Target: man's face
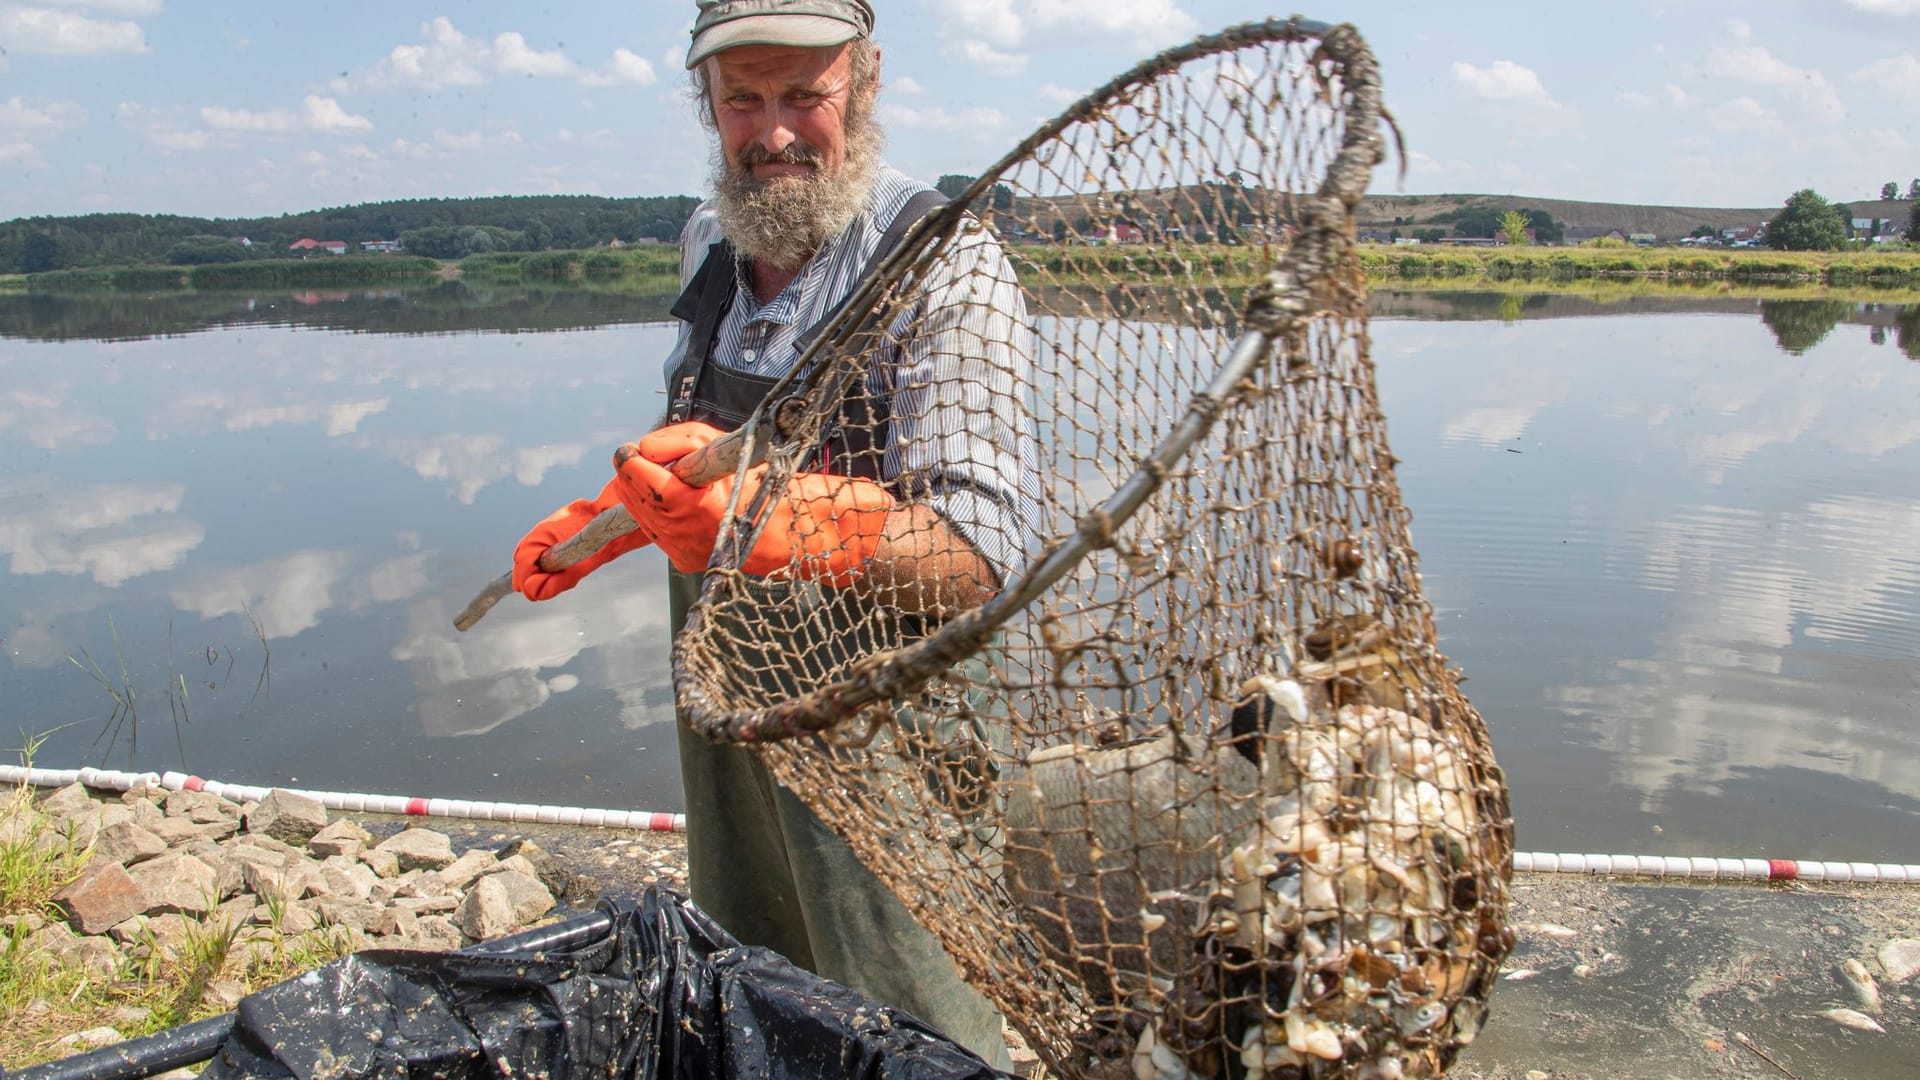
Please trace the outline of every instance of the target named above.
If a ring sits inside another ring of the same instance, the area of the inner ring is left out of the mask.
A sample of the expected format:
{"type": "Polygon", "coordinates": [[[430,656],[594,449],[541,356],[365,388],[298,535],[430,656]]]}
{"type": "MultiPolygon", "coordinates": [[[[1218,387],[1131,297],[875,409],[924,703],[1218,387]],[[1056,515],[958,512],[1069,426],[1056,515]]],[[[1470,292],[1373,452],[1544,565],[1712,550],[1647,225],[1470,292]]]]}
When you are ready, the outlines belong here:
{"type": "Polygon", "coordinates": [[[740,46],[722,51],[707,61],[710,104],[728,169],[742,179],[750,177],[759,186],[788,178],[837,177],[845,166],[848,114],[853,92],[850,51],[845,45],[832,48],[801,48],[786,46],[740,46]]]}

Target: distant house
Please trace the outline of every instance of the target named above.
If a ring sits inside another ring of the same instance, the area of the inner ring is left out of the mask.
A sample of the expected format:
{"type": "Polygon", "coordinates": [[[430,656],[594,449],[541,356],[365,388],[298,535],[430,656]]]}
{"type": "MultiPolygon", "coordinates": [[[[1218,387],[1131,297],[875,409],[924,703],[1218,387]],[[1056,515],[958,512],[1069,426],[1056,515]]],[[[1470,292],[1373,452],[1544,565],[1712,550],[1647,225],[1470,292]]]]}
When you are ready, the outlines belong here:
{"type": "Polygon", "coordinates": [[[288,245],[288,251],[303,257],[319,252],[336,255],[345,255],[349,246],[345,241],[329,240],[316,240],[309,238],[301,238],[288,245]]]}
{"type": "Polygon", "coordinates": [[[364,252],[373,253],[390,253],[399,252],[404,250],[400,242],[396,240],[379,240],[362,242],[361,247],[364,252]]]}
{"type": "Polygon", "coordinates": [[[1626,238],[1629,242],[1639,246],[1651,246],[1656,242],[1657,238],[1656,234],[1650,233],[1629,233],[1626,238]]]}

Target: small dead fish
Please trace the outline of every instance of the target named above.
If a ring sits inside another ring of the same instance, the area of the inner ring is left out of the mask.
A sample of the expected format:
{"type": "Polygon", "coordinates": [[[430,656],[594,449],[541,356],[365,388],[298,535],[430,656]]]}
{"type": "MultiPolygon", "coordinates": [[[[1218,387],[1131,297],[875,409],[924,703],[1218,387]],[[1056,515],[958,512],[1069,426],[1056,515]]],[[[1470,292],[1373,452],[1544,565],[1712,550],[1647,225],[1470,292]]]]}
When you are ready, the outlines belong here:
{"type": "Polygon", "coordinates": [[[1879,989],[1874,979],[1861,962],[1853,958],[1847,958],[1837,965],[1836,973],[1854,995],[1863,1011],[1870,1014],[1879,1014],[1882,1010],[1882,1001],[1879,989]]]}
{"type": "Polygon", "coordinates": [[[1523,968],[1504,973],[1504,978],[1510,981],[1524,981],[1538,976],[1543,973],[1536,969],[1523,968]]]}
{"type": "Polygon", "coordinates": [[[1855,1010],[1846,1008],[1832,1008],[1817,1014],[1821,1017],[1850,1028],[1866,1032],[1884,1033],[1885,1029],[1869,1016],[1855,1010]]]}
{"type": "Polygon", "coordinates": [[[1546,937],[1558,939],[1567,939],[1579,936],[1579,931],[1563,925],[1552,923],[1524,923],[1517,928],[1523,932],[1536,934],[1546,937]]]}

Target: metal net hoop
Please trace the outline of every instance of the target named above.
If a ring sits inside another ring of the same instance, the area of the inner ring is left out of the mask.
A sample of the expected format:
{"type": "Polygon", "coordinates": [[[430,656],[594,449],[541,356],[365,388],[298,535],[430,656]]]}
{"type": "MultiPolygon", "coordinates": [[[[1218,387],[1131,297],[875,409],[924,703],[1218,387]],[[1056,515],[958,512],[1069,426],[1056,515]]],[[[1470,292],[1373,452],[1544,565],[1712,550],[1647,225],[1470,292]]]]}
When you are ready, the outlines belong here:
{"type": "Polygon", "coordinates": [[[673,661],[680,709],[708,738],[753,745],[776,778],[844,838],[1056,1073],[1071,1076],[1409,1076],[1438,1074],[1475,1035],[1510,935],[1504,923],[1512,845],[1505,787],[1482,723],[1439,651],[1376,394],[1352,215],[1383,149],[1377,69],[1357,31],[1296,20],[1249,24],[1159,55],[1091,94],[1041,129],[909,235],[744,427],[766,470],[740,493],[673,661]],[[904,503],[926,502],[992,566],[986,604],[957,614],[844,573],[817,544],[772,576],[743,569],[795,473],[816,471],[837,453],[841,470],[886,482],[904,503]],[[947,424],[876,415],[878,400],[915,402],[947,424]],[[971,298],[988,313],[969,321],[945,301],[971,298]]]}

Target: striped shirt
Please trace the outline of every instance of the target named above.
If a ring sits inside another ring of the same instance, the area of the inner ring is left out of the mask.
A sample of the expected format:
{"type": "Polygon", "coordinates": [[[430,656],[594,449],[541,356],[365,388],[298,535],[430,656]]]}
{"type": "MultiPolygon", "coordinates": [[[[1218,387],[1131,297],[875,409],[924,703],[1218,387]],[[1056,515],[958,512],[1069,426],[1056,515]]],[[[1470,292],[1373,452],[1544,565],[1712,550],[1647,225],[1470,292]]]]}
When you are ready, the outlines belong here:
{"type": "MultiPolygon", "coordinates": [[[[1033,543],[1033,528],[1039,521],[1038,448],[1031,417],[1033,333],[1015,276],[997,239],[984,229],[963,229],[938,267],[927,275],[923,297],[899,316],[867,382],[870,393],[889,395],[892,428],[880,475],[894,493],[920,496],[998,572],[1003,586],[1016,573],[1033,543]]],[[[882,165],[867,205],[850,226],[823,246],[779,295],[763,305],[754,294],[747,263],[737,261],[738,294],[716,331],[712,364],[775,379],[792,369],[801,355],[796,339],[855,289],[888,224],[923,184],[882,165]]],[[[681,238],[683,291],[722,234],[710,203],[695,210],[681,238]]],[[[678,340],[663,369],[669,375],[679,367],[692,335],[692,324],[682,323],[678,340]]]]}

